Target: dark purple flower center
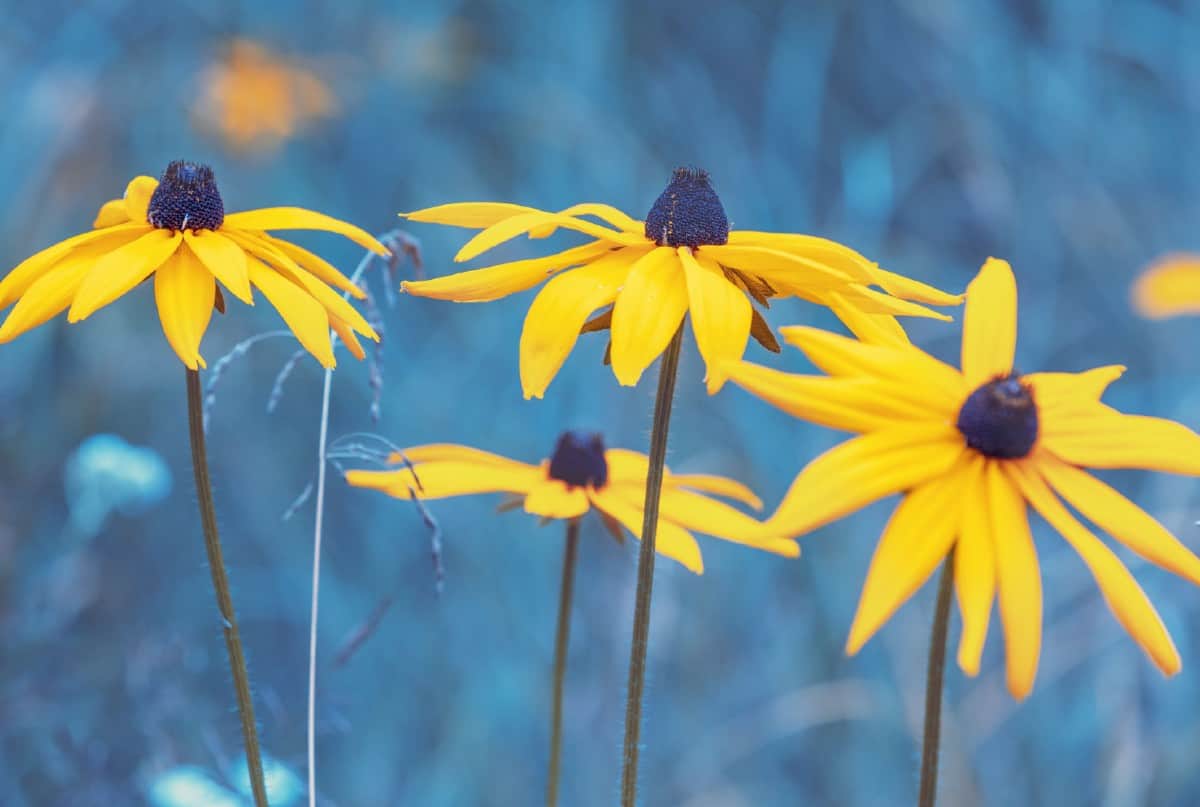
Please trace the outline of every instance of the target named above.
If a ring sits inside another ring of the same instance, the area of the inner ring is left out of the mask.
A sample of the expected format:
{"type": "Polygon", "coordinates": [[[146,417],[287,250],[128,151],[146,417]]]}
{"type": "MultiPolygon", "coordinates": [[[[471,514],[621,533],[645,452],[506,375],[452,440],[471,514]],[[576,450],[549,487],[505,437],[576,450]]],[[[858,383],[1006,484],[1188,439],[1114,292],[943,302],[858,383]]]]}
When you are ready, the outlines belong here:
{"type": "Polygon", "coordinates": [[[219,228],[224,220],[224,207],[212,169],[206,165],[182,161],[172,161],[164,172],[149,202],[147,217],[149,223],[157,228],[175,231],[188,230],[214,230],[219,228]]]}
{"type": "Polygon", "coordinates": [[[658,198],[647,215],[645,223],[645,236],[660,245],[697,247],[704,245],[722,245],[728,242],[729,223],[721,201],[713,189],[708,173],[698,169],[679,168],[674,171],[670,183],[658,198]]]}
{"type": "Polygon", "coordinates": [[[571,487],[585,487],[589,485],[596,488],[602,488],[607,482],[608,471],[603,436],[598,433],[567,431],[560,436],[551,459],[548,474],[550,478],[561,480],[571,487]]]}
{"type": "Polygon", "coordinates": [[[969,446],[988,457],[1006,459],[1018,459],[1028,455],[1036,442],[1039,429],[1038,411],[1029,386],[1021,383],[1019,375],[1014,374],[988,382],[972,392],[961,408],[956,424],[969,446]]]}

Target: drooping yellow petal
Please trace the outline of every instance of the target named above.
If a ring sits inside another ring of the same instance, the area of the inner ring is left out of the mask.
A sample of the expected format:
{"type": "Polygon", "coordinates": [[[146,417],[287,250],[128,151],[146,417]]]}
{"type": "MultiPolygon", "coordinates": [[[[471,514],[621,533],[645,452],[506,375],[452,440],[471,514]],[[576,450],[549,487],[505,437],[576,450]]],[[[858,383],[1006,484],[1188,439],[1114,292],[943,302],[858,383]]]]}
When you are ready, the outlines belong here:
{"type": "Polygon", "coordinates": [[[196,370],[206,365],[200,353],[200,345],[212,315],[215,292],[215,279],[189,249],[180,249],[155,272],[155,297],[162,328],[169,343],[188,369],[196,370]]]}
{"type": "Polygon", "coordinates": [[[129,220],[135,223],[148,223],[148,209],[151,198],[158,185],[158,180],[150,176],[142,175],[134,178],[128,183],[124,193],[123,199],[129,220]]]}
{"type": "Polygon", "coordinates": [[[85,232],[62,241],[35,254],[19,264],[0,281],[0,309],[6,308],[18,298],[46,271],[75,250],[87,246],[104,246],[103,251],[109,251],[136,240],[141,236],[151,231],[150,225],[129,223],[85,232]]]}
{"type": "Polygon", "coordinates": [[[822,454],[805,467],[794,481],[775,512],[764,525],[773,535],[798,536],[851,513],[876,500],[919,485],[947,472],[966,449],[958,430],[949,424],[900,425],[854,438],[822,454]]]}
{"type": "Polygon", "coordinates": [[[870,272],[877,284],[890,294],[905,299],[930,305],[943,306],[959,305],[963,302],[965,294],[951,294],[911,278],[889,271],[874,265],[870,272]]]}
{"type": "Polygon", "coordinates": [[[398,214],[410,221],[447,225],[475,229],[484,229],[515,215],[542,212],[535,208],[516,204],[489,202],[468,202],[434,206],[409,213],[398,214]]]}
{"type": "Polygon", "coordinates": [[[524,506],[525,512],[547,518],[562,519],[579,517],[589,510],[589,499],[584,489],[579,487],[568,487],[562,480],[552,479],[545,479],[531,488],[525,499],[524,506]]]}
{"type": "Polygon", "coordinates": [[[1150,267],[1135,282],[1132,292],[1134,307],[1143,316],[1154,319],[1161,319],[1179,315],[1200,313],[1200,256],[1193,254],[1177,254],[1167,256],[1150,267]]]}
{"type": "Polygon", "coordinates": [[[509,467],[522,472],[533,470],[538,470],[536,466],[510,459],[497,454],[466,446],[456,444],[436,443],[407,448],[400,452],[393,452],[388,459],[389,463],[395,464],[407,461],[415,464],[444,461],[473,463],[477,464],[485,463],[509,467]]]}
{"type": "Polygon", "coordinates": [[[1098,402],[1109,385],[1121,377],[1126,369],[1123,365],[1108,365],[1080,373],[1050,372],[1031,373],[1022,376],[1022,381],[1032,387],[1040,418],[1044,422],[1057,411],[1078,409],[1098,402]]]}
{"type": "Polygon", "coordinates": [[[719,476],[703,474],[668,474],[665,478],[664,484],[674,487],[684,488],[725,497],[744,504],[756,510],[761,510],[763,506],[761,499],[747,486],[735,480],[719,476]]]}
{"type": "Polygon", "coordinates": [[[103,203],[93,222],[93,228],[104,228],[130,222],[126,210],[125,201],[120,198],[103,203]]]}
{"type": "MultiPolygon", "coordinates": [[[[644,487],[645,481],[648,474],[649,460],[645,454],[625,449],[608,449],[605,453],[609,481],[615,483],[627,483],[640,484],[644,487]]],[[[664,465],[664,478],[670,477],[670,469],[664,465]]]]}
{"type": "Polygon", "coordinates": [[[1120,493],[1085,471],[1062,462],[1047,454],[1038,456],[1038,470],[1049,485],[1055,490],[1082,515],[1140,556],[1200,586],[1200,559],[1156,520],[1120,493]]]}
{"type": "Polygon", "coordinates": [[[279,313],[302,346],[306,349],[327,369],[336,366],[330,335],[330,322],[326,309],[304,290],[255,258],[248,258],[246,266],[250,282],[259,289],[271,304],[279,313]]]}
{"type": "Polygon", "coordinates": [[[283,239],[264,234],[261,238],[321,280],[348,293],[357,299],[365,299],[366,293],[334,266],[316,254],[283,239]]]}
{"type": "Polygon", "coordinates": [[[876,283],[874,263],[850,248],[831,240],[809,235],[737,230],[729,232],[729,245],[762,247],[785,252],[819,262],[844,274],[859,283],[876,283]]]}
{"type": "Polygon", "coordinates": [[[899,316],[934,319],[945,322],[954,320],[951,316],[928,308],[923,305],[886,294],[863,285],[849,284],[837,289],[838,293],[858,309],[869,314],[899,316]]]}
{"type": "Polygon", "coordinates": [[[644,235],[644,222],[636,220],[616,208],[606,204],[594,203],[580,203],[560,211],[560,215],[579,216],[592,216],[600,219],[623,231],[644,235]]]}
{"type": "Polygon", "coordinates": [[[235,242],[218,232],[203,230],[198,231],[184,230],[184,241],[200,262],[217,280],[237,298],[248,305],[254,305],[253,298],[247,271],[247,256],[240,244],[235,242]]]}
{"type": "Polygon", "coordinates": [[[872,378],[835,378],[791,374],[747,362],[728,363],[725,368],[730,381],[763,400],[798,418],[835,429],[859,433],[881,429],[900,423],[946,421],[946,413],[922,398],[923,390],[872,378]]]}
{"type": "Polygon", "coordinates": [[[1062,460],[1075,465],[1098,468],[1133,468],[1153,470],[1196,476],[1200,475],[1200,435],[1179,423],[1161,418],[1124,414],[1098,404],[1086,414],[1041,423],[1040,444],[1062,460]]]}
{"type": "Polygon", "coordinates": [[[702,257],[694,257],[690,248],[680,247],[677,252],[685,274],[692,327],[699,350],[706,363],[706,381],[708,394],[715,394],[726,381],[725,362],[741,359],[749,339],[752,314],[751,305],[745,293],[730,282],[716,264],[702,257]]]}
{"type": "Polygon", "coordinates": [[[871,344],[879,344],[905,347],[911,344],[905,331],[894,316],[886,314],[867,314],[835,291],[823,295],[823,302],[847,327],[859,340],[871,344]]]}
{"type": "MultiPolygon", "coordinates": [[[[330,316],[341,320],[347,324],[356,332],[376,341],[380,338],[360,312],[356,309],[342,296],[321,280],[300,266],[293,259],[272,262],[277,270],[290,280],[303,288],[329,312],[330,316]]],[[[278,250],[279,241],[263,244],[263,239],[243,235],[238,242],[254,242],[278,250]]]]}
{"type": "MultiPolygon", "coordinates": [[[[793,540],[784,538],[763,538],[760,522],[728,505],[699,494],[672,486],[664,486],[660,502],[660,517],[688,529],[754,548],[793,558],[800,555],[799,545],[793,540]]],[[[634,504],[644,499],[644,491],[638,494],[634,504]]]]}
{"type": "Polygon", "coordinates": [[[962,369],[968,385],[975,388],[996,377],[1011,374],[1015,351],[1017,327],[1017,290],[1014,276],[1009,263],[990,257],[977,276],[968,286],[963,328],[962,355],[962,369]]]}
{"type": "Polygon", "coordinates": [[[665,349],[681,323],[688,307],[688,289],[682,268],[673,249],[661,247],[650,251],[633,264],[616,299],[612,312],[611,335],[611,361],[614,374],[621,385],[632,386],[637,384],[645,370],[665,349]]]}
{"type": "Polygon", "coordinates": [[[588,265],[558,275],[545,285],[535,298],[528,311],[521,336],[519,350],[519,369],[525,399],[541,397],[576,343],[582,326],[594,310],[613,301],[631,266],[641,253],[633,250],[623,250],[593,261],[588,265]]]}
{"type": "Polygon", "coordinates": [[[271,207],[226,215],[221,229],[260,230],[319,230],[340,234],[366,249],[385,256],[390,254],[387,249],[366,231],[348,223],[320,213],[297,207],[271,207]]]}
{"type": "Polygon", "coordinates": [[[183,240],[181,235],[164,230],[153,229],[134,241],[108,253],[96,261],[83,281],[68,313],[69,322],[79,322],[123,295],[148,277],[179,248],[183,240]]]}
{"type": "Polygon", "coordinates": [[[338,337],[346,346],[354,358],[360,361],[364,359],[366,355],[365,350],[351,327],[342,320],[331,314],[329,316],[330,326],[338,337]]]}
{"type": "Polygon", "coordinates": [[[720,245],[704,245],[697,249],[698,256],[764,279],[779,291],[788,291],[795,288],[814,289],[839,289],[853,282],[853,278],[841,271],[819,261],[791,253],[760,246],[744,246],[733,244],[720,245]]]}
{"type": "Polygon", "coordinates": [[[1025,502],[1016,485],[1004,471],[1004,467],[1013,463],[988,462],[985,471],[986,483],[988,487],[988,511],[995,559],[999,606],[1005,640],[1007,682],[1010,693],[1018,700],[1024,699],[1031,690],[1036,676],[1040,652],[1042,625],[1042,593],[1039,564],[1028,522],[1025,502]]]}
{"type": "Polygon", "coordinates": [[[960,526],[960,496],[963,487],[961,477],[952,474],[918,486],[901,501],[879,541],[869,567],[845,649],[847,654],[854,655],[911,595],[916,592],[939,566],[951,548],[960,526]]]}
{"type": "MultiPolygon", "coordinates": [[[[699,546],[690,532],[678,525],[663,519],[660,514],[655,543],[656,553],[675,560],[696,574],[703,574],[703,561],[699,546]]],[[[588,489],[588,497],[596,508],[616,519],[640,541],[644,514],[643,507],[635,505],[615,490],[615,485],[611,482],[601,490],[588,489]]]]}
{"type": "Polygon", "coordinates": [[[462,247],[455,257],[456,262],[467,261],[511,239],[540,227],[559,227],[583,233],[613,245],[650,247],[655,245],[643,236],[611,229],[585,220],[559,214],[544,212],[535,212],[509,217],[491,226],[477,234],[462,247]]]}
{"type": "Polygon", "coordinates": [[[1013,463],[1009,472],[1032,505],[1072,546],[1088,566],[1107,604],[1119,621],[1151,658],[1165,675],[1172,676],[1181,670],[1180,657],[1160,617],[1141,588],[1115,554],[1072,516],[1062,505],[1032,465],[1013,463]]]}
{"type": "Polygon", "coordinates": [[[525,493],[543,479],[542,470],[535,468],[522,470],[489,463],[478,463],[467,461],[435,461],[416,465],[416,474],[409,468],[386,470],[351,470],[346,473],[347,482],[353,486],[379,490],[399,499],[407,500],[414,497],[431,500],[463,495],[496,492],[525,493]]]}
{"type": "Polygon", "coordinates": [[[978,674],[996,592],[996,567],[994,541],[1005,540],[1006,536],[993,535],[991,510],[984,458],[975,454],[969,460],[961,500],[962,524],[955,551],[954,562],[956,592],[963,623],[957,659],[960,668],[971,677],[978,674]]]}
{"type": "Polygon", "coordinates": [[[593,242],[545,257],[511,262],[422,281],[405,281],[401,283],[401,290],[415,296],[459,302],[489,302],[526,290],[543,282],[556,272],[591,261],[612,251],[612,245],[602,242],[593,242]]]}

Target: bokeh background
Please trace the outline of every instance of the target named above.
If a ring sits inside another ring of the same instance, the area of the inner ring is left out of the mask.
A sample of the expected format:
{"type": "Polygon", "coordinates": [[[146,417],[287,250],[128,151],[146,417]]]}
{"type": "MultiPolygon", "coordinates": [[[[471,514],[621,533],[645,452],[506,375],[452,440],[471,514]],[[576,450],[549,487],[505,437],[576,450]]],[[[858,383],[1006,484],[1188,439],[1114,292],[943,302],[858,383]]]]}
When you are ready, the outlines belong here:
{"type": "MultiPolygon", "coordinates": [[[[395,212],[453,200],[506,200],[549,208],[602,200],[642,217],[677,164],[709,169],[735,227],[812,232],[847,242],[890,268],[958,291],[989,254],[1011,259],[1021,287],[1021,368],[1076,370],[1119,361],[1131,368],[1107,400],[1200,427],[1200,322],[1142,322],[1128,305],[1130,280],[1158,254],[1200,247],[1200,4],[1171,0],[1082,3],[982,0],[835,3],[566,0],[544,4],[509,2],[36,2],[3,1],[0,39],[0,263],[5,267],[81,228],[130,178],[182,157],[213,164],[229,210],[290,203],[323,210],[382,234],[401,225],[395,212]]],[[[182,369],[162,338],[148,288],[77,327],[59,321],[0,348],[0,800],[5,805],[239,805],[239,737],[191,488],[182,369]]],[[[335,472],[327,499],[318,712],[321,803],[328,805],[531,805],[543,798],[552,643],[563,531],[515,513],[496,516],[494,496],[433,504],[446,579],[439,595],[428,530],[412,506],[345,486],[335,472]],[[346,662],[337,654],[376,615],[377,626],[346,662]]],[[[840,652],[868,560],[891,505],[884,503],[807,538],[799,562],[702,539],[708,571],[700,578],[663,561],[655,591],[642,790],[645,805],[912,804],[932,587],[928,586],[854,659],[840,652]]],[[[1200,590],[1129,557],[1181,647],[1185,673],[1165,682],[1111,618],[1080,560],[1039,525],[1046,610],[1043,662],[1035,694],[1018,706],[1003,689],[1003,643],[995,624],[979,678],[949,672],[941,798],[946,805],[1196,805],[1200,795],[1200,590]]],[[[210,443],[218,506],[279,805],[300,803],[313,502],[284,515],[315,475],[321,375],[311,359],[298,364],[272,414],[265,407],[294,343],[267,338],[225,368],[211,413],[210,443]]],[[[602,363],[604,337],[584,337],[543,401],[523,402],[516,375],[517,339],[529,294],[478,307],[386,296],[378,270],[372,282],[386,328],[378,423],[370,367],[345,361],[334,377],[331,436],[370,431],[400,444],[458,441],[536,462],[565,427],[601,428],[612,445],[645,450],[654,382],[620,389],[602,363]]],[[[567,689],[564,805],[610,805],[616,796],[636,550],[585,523],[567,689]]],[[[750,483],[773,507],[800,466],[842,436],[798,423],[732,387],[709,399],[689,334],[668,459],[677,470],[725,473],[750,483]]],[[[1200,544],[1194,481],[1139,473],[1108,476],[1193,546],[1200,544]]],[[[272,311],[233,304],[204,342],[210,363],[248,337],[279,327],[272,311]]],[[[430,276],[448,272],[464,231],[411,224],[430,276]]],[[[918,322],[911,332],[924,347],[953,359],[959,327],[918,322]]],[[[771,325],[836,322],[795,300],[771,308],[771,325]]],[[[299,237],[350,271],[361,255],[335,238],[299,237]]],[[[750,358],[802,370],[796,350],[774,359],[752,344],[750,358]]],[[[541,248],[518,240],[498,257],[526,256],[541,248]]]]}

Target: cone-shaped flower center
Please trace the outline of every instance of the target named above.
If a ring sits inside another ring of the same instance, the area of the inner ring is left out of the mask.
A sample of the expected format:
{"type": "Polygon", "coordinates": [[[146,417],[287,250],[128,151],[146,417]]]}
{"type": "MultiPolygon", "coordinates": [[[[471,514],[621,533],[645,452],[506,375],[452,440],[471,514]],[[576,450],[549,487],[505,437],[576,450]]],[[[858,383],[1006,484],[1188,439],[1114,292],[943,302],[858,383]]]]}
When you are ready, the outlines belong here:
{"type": "Polygon", "coordinates": [[[647,215],[645,223],[645,236],[661,246],[668,245],[672,247],[686,246],[694,248],[704,245],[722,245],[728,242],[729,223],[721,201],[713,189],[707,172],[697,169],[678,168],[674,172],[670,183],[658,198],[647,215]]]}
{"type": "Polygon", "coordinates": [[[1036,442],[1039,428],[1038,411],[1029,387],[1021,383],[1019,377],[1015,374],[988,382],[975,390],[966,400],[959,413],[957,427],[964,436],[968,445],[986,456],[994,458],[1015,459],[1027,456],[1036,442]]]}
{"type": "Polygon", "coordinates": [[[568,431],[560,435],[551,459],[548,474],[550,478],[561,480],[571,487],[585,487],[589,485],[599,489],[606,484],[608,472],[603,436],[598,433],[587,433],[568,431]]]}
{"type": "Polygon", "coordinates": [[[149,223],[157,228],[175,231],[184,230],[218,229],[224,221],[224,206],[210,166],[183,161],[172,161],[163,174],[149,202],[147,217],[149,223]]]}

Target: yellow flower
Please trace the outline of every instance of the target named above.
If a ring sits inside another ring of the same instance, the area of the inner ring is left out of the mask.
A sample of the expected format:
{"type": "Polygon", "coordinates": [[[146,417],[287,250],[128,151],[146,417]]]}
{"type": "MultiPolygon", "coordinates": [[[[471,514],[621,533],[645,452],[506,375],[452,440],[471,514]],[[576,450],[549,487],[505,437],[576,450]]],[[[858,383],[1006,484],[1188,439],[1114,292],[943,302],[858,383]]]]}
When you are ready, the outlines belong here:
{"type": "MultiPolygon", "coordinates": [[[[345,475],[350,485],[379,490],[399,499],[437,499],[478,493],[501,492],[517,495],[526,512],[548,519],[578,519],[594,507],[613,536],[623,541],[622,526],[640,539],[648,462],[645,455],[622,449],[605,449],[601,435],[566,432],[560,437],[552,457],[536,466],[460,445],[434,444],[407,449],[390,457],[391,463],[405,463],[405,467],[388,470],[351,470],[345,475]]],[[[701,552],[691,530],[789,557],[798,557],[799,549],[795,540],[756,535],[762,532],[761,523],[730,506],[702,494],[716,494],[761,509],[761,502],[746,486],[725,477],[695,474],[674,474],[665,470],[656,550],[698,574],[704,572],[701,552]]]]}
{"type": "Polygon", "coordinates": [[[522,234],[541,239],[561,228],[585,234],[594,240],[548,257],[511,262],[425,281],[402,283],[410,294],[460,302],[492,301],[533,287],[555,275],[536,296],[528,312],[520,342],[520,374],[525,397],[541,397],[582,332],[611,328],[610,359],[618,383],[631,387],[665,348],[689,311],[698,347],[707,367],[708,392],[715,392],[724,384],[723,362],[741,357],[751,334],[769,350],[779,351],[772,333],[750,300],[767,307],[769,298],[795,296],[829,307],[841,317],[904,340],[903,332],[891,314],[949,319],[909,300],[939,305],[958,304],[962,298],[884,270],[844,245],[813,236],[730,230],[725,211],[705,172],[679,168],[642,223],[605,204],[579,204],[556,213],[505,203],[454,203],[406,214],[410,220],[483,229],[458,252],[456,261],[467,261],[522,234]],[[596,309],[610,308],[589,321],[596,309]]]}
{"type": "Polygon", "coordinates": [[[1142,316],[1154,319],[1162,319],[1185,314],[1200,314],[1200,255],[1181,253],[1166,256],[1147,268],[1134,284],[1133,291],[1134,306],[1142,316]]]}
{"type": "Polygon", "coordinates": [[[881,497],[905,492],[874,553],[846,649],[854,654],[927,579],[952,549],[958,600],[964,624],[957,662],[971,676],[978,672],[993,599],[998,597],[1005,638],[1008,688],[1019,699],[1031,691],[1041,648],[1042,594],[1038,562],[1027,519],[1027,502],[1080,554],[1118,620],[1167,676],[1180,671],[1180,657],[1152,605],[1119,558],[1068,510],[1064,502],[1137,554],[1200,585],[1200,560],[1157,521],[1083,468],[1140,468],[1200,476],[1200,435],[1170,420],[1124,414],[1100,402],[1104,391],[1125,369],[1112,365],[1080,373],[1017,373],[1013,368],[1017,313],[1016,283],[1008,263],[991,258],[967,290],[961,372],[911,346],[859,342],[806,327],[783,328],[786,341],[800,348],[828,377],[792,375],[741,362],[729,368],[731,381],[793,415],[822,425],[862,434],[823,454],[803,469],[765,526],[773,535],[800,535],[840,518],[881,497]]]}
{"type": "Polygon", "coordinates": [[[231,148],[239,151],[272,149],[293,135],[300,126],[311,120],[329,115],[335,107],[334,98],[330,90],[320,78],[312,72],[279,56],[260,44],[249,40],[237,39],[230,44],[227,56],[207,69],[201,79],[202,91],[193,109],[195,119],[202,128],[211,129],[220,135],[231,148]]]}
{"type": "Polygon", "coordinates": [[[264,231],[274,229],[315,229],[337,233],[372,251],[387,255],[386,249],[363,230],[319,213],[293,207],[266,208],[226,215],[213,173],[207,166],[172,161],[159,181],[145,175],[134,178],[122,198],[104,203],[90,231],[67,239],[28,258],[0,281],[0,311],[15,303],[0,329],[0,343],[5,343],[67,310],[69,323],[81,321],[154,275],[154,293],[162,326],[168,342],[189,369],[206,366],[199,349],[214,307],[224,312],[223,288],[248,305],[253,305],[252,287],[257,288],[278,311],[303,346],[328,368],[335,364],[329,331],[333,329],[359,359],[364,352],[354,333],[379,339],[362,316],[329,283],[361,299],[364,295],[346,276],[319,256],[264,231]]]}

